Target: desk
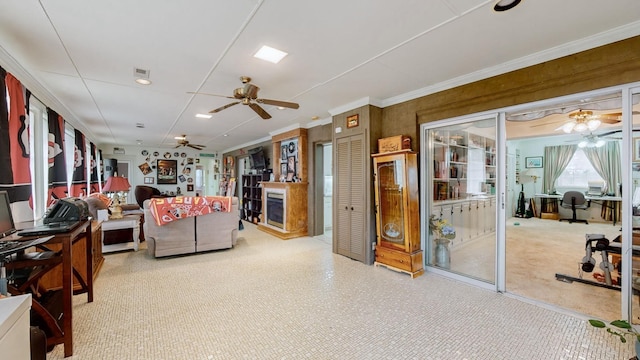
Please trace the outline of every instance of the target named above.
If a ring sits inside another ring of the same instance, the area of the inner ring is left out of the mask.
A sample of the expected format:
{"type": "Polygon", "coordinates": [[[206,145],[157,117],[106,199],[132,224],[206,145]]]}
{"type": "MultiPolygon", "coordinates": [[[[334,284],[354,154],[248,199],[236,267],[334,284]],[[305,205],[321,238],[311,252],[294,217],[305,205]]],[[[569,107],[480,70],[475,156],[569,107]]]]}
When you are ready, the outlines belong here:
{"type": "MultiPolygon", "coordinates": [[[[32,301],[32,307],[43,319],[49,327],[53,334],[47,337],[47,346],[63,343],[65,357],[73,356],[72,305],[72,294],[87,293],[87,302],[93,302],[93,260],[93,249],[91,235],[91,221],[87,220],[82,222],[76,228],[66,233],[56,234],[51,240],[37,246],[38,250],[51,252],[52,256],[45,259],[30,258],[26,256],[22,258],[18,257],[6,264],[7,270],[40,266],[44,267],[45,271],[38,271],[27,280],[25,285],[18,288],[9,285],[9,290],[12,295],[20,295],[31,289],[30,284],[36,283],[46,274],[62,265],[62,270],[60,278],[60,285],[62,294],[62,327],[52,316],[46,308],[35,295],[32,301]],[[86,272],[84,277],[72,264],[72,248],[74,243],[85,239],[86,272]],[[74,277],[81,288],[74,292],[73,285],[74,277]]],[[[28,240],[36,237],[21,237],[14,234],[5,240],[28,240]]],[[[23,223],[19,228],[28,228],[23,223]]]]}
{"type": "MultiPolygon", "coordinates": [[[[615,226],[617,222],[617,214],[616,207],[605,204],[605,201],[616,202],[621,202],[623,197],[609,196],[592,196],[586,195],[585,199],[590,202],[593,202],[602,206],[605,206],[613,210],[613,225],[615,226]]],[[[535,194],[534,196],[541,199],[542,204],[551,199],[555,201],[562,200],[563,195],[559,194],[553,194],[555,195],[547,194],[535,194]]],[[[544,205],[540,207],[544,210],[544,205]]]]}

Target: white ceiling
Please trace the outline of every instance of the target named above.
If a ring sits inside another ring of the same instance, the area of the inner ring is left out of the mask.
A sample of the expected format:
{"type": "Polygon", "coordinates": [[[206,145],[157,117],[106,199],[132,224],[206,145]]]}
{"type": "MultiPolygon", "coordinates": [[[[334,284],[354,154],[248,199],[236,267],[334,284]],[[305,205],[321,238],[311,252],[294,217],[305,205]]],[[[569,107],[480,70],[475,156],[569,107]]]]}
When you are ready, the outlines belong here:
{"type": "Polygon", "coordinates": [[[175,145],[174,135],[187,134],[191,142],[206,145],[209,151],[221,151],[269,138],[271,134],[296,126],[310,126],[314,115],[327,122],[332,115],[366,103],[384,106],[640,34],[640,0],[526,0],[510,11],[499,13],[492,11],[494,0],[349,0],[302,1],[294,0],[199,0],[169,1],[3,0],[0,15],[0,65],[14,74],[37,96],[100,146],[136,145],[137,140],[150,147],[175,145]],[[236,105],[205,120],[193,117],[232,101],[226,98],[187,94],[191,91],[231,96],[243,75],[252,77],[253,83],[261,87],[259,97],[300,103],[299,110],[279,110],[271,106],[263,106],[274,118],[264,121],[247,106],[236,105]],[[251,57],[264,44],[290,53],[277,66],[251,57]],[[134,83],[133,68],[150,69],[150,87],[134,83]],[[135,128],[136,123],[146,124],[144,129],[135,128]]]}

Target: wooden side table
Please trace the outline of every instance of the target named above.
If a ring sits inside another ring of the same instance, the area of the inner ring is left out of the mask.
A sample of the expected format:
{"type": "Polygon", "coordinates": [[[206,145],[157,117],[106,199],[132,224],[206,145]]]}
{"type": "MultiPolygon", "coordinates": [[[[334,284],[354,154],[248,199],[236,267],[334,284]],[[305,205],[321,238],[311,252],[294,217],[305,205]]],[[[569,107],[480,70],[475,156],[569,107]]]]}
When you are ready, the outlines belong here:
{"type": "Polygon", "coordinates": [[[102,252],[105,253],[132,249],[138,252],[140,240],[139,238],[140,230],[140,214],[129,214],[120,219],[110,219],[102,223],[102,252]],[[105,232],[113,230],[119,230],[121,229],[132,229],[132,242],[127,242],[108,245],[104,245],[104,238],[105,232]]]}

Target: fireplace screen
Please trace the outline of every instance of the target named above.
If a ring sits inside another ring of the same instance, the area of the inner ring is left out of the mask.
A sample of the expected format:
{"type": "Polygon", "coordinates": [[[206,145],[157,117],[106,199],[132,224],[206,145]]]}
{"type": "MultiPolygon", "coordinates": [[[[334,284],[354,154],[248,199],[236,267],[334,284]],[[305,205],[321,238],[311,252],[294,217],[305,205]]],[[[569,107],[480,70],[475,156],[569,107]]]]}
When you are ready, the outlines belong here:
{"type": "Polygon", "coordinates": [[[267,192],[266,196],[267,198],[267,208],[266,214],[267,224],[278,227],[279,228],[284,229],[284,194],[280,193],[272,192],[267,192]]]}

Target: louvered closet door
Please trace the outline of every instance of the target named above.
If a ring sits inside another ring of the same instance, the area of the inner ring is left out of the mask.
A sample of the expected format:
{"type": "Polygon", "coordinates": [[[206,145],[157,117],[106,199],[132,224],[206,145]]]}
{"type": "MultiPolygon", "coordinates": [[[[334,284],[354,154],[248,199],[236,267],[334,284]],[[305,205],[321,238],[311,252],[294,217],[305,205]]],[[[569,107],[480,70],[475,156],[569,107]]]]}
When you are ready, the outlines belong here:
{"type": "Polygon", "coordinates": [[[364,136],[359,135],[351,137],[350,148],[351,152],[350,157],[351,163],[350,167],[351,179],[350,201],[351,205],[350,210],[351,229],[350,234],[351,258],[364,262],[365,260],[365,210],[365,191],[369,191],[365,183],[364,136]]]}
{"type": "Polygon", "coordinates": [[[364,141],[364,135],[356,135],[346,138],[337,139],[336,159],[337,179],[336,209],[335,214],[337,253],[364,262],[366,254],[365,231],[365,192],[367,188],[365,184],[364,141]]]}
{"type": "Polygon", "coordinates": [[[350,203],[350,197],[349,195],[351,186],[350,179],[350,160],[349,138],[342,138],[336,140],[336,162],[337,178],[335,179],[337,188],[334,194],[335,198],[334,220],[335,228],[334,234],[336,239],[338,254],[350,257],[350,213],[349,209],[350,203]]]}

